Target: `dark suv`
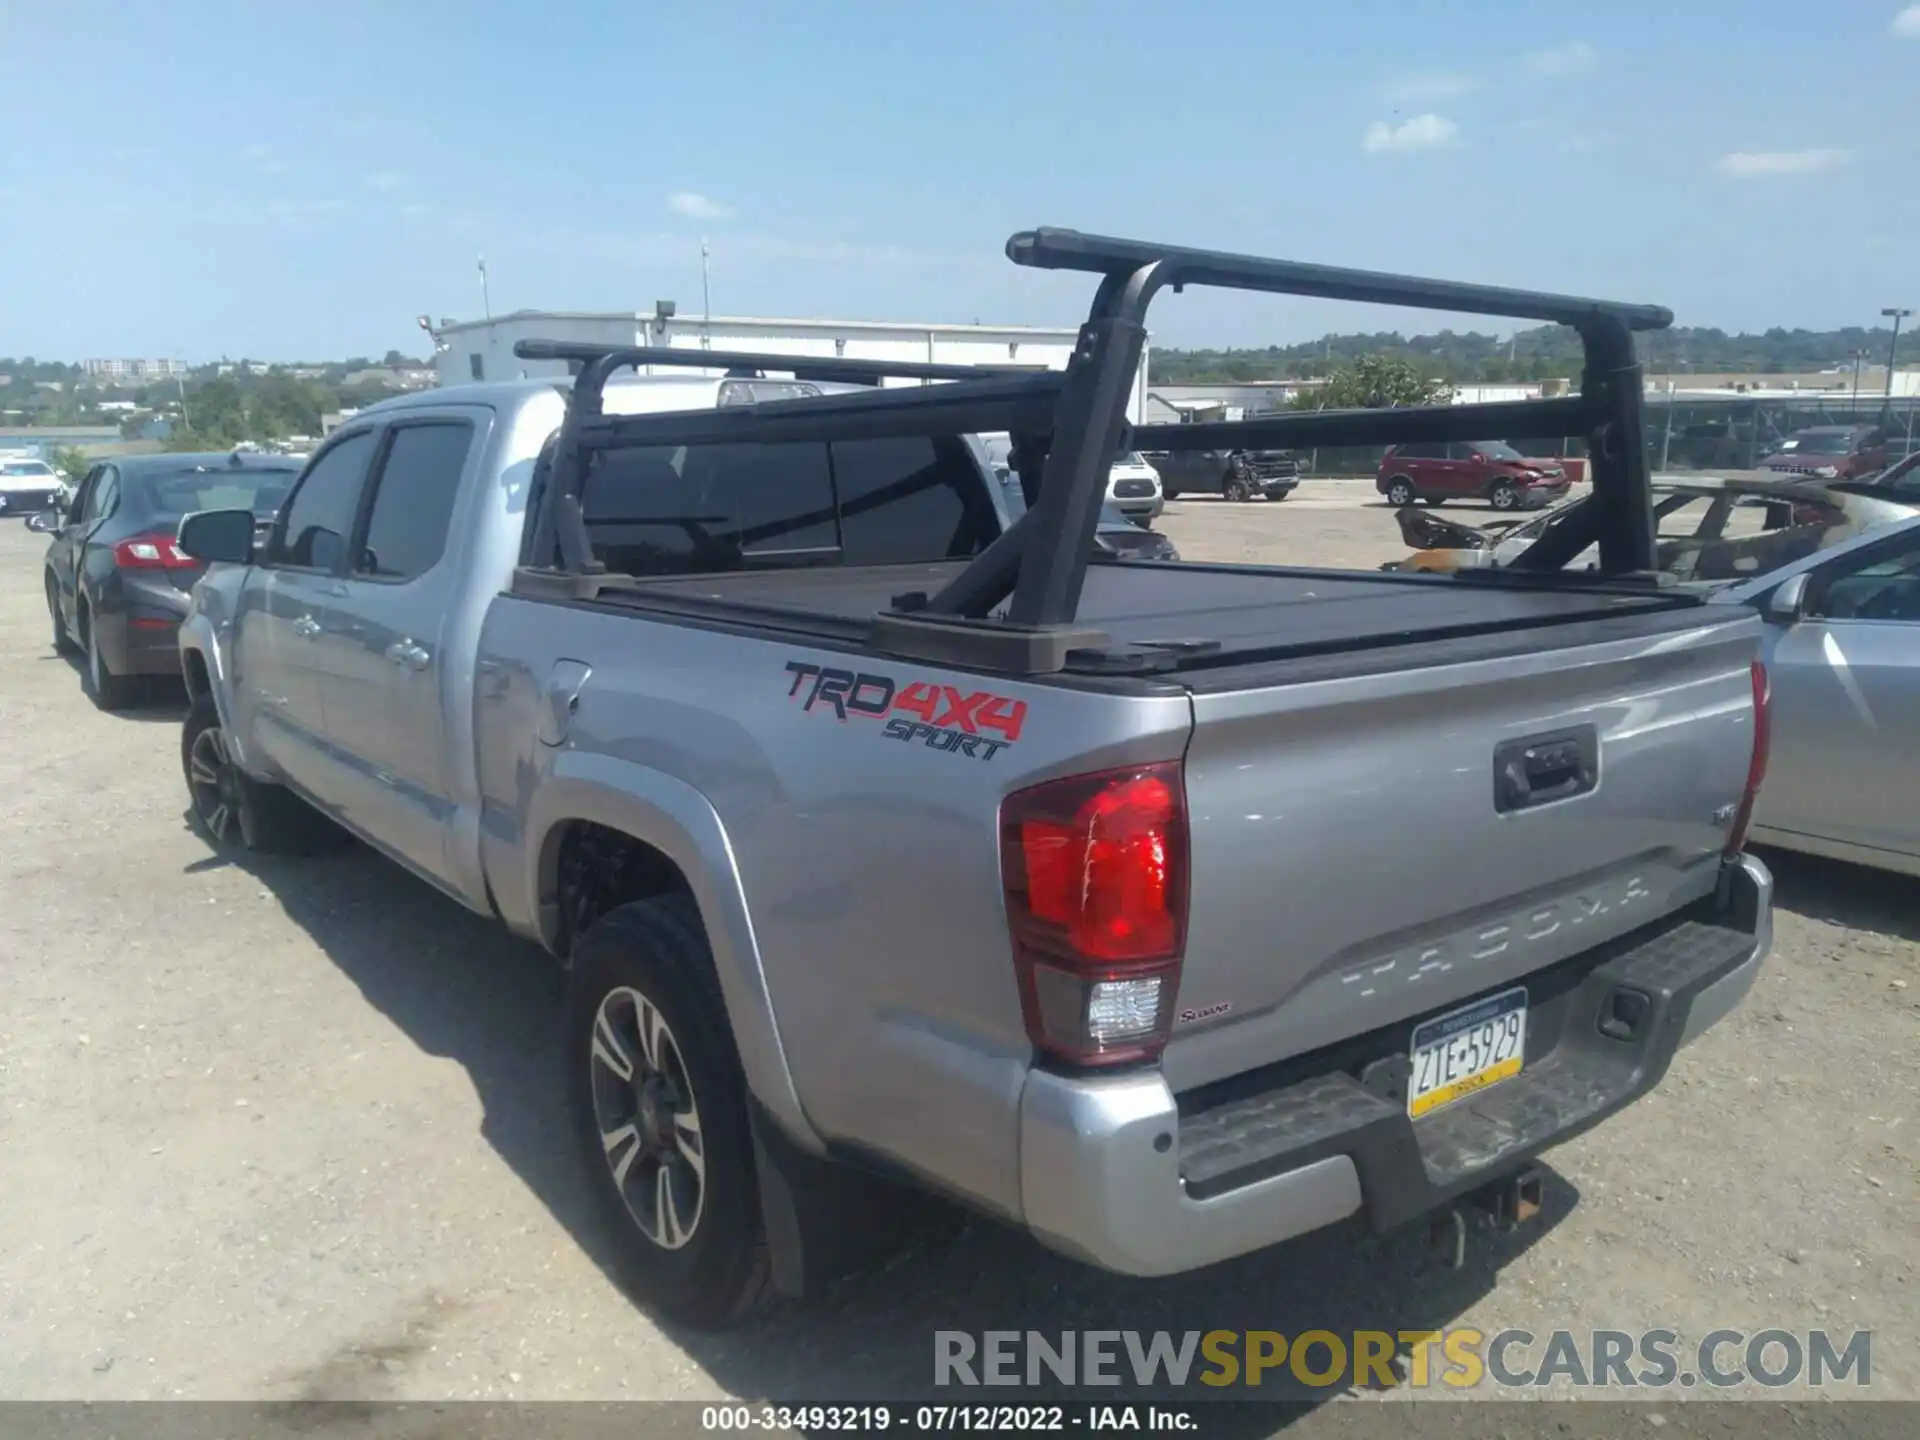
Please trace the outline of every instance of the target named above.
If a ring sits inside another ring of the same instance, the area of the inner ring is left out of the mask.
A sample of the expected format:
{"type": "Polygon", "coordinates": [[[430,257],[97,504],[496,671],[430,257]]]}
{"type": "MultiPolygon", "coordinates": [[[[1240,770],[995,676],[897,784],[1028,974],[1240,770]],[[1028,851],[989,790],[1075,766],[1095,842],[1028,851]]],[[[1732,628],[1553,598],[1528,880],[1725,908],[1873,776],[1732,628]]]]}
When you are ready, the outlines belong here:
{"type": "Polygon", "coordinates": [[[1566,495],[1570,482],[1563,467],[1555,460],[1528,458],[1503,441],[1404,444],[1387,449],[1376,475],[1376,487],[1396,509],[1419,501],[1437,505],[1448,500],[1483,498],[1498,510],[1536,508],[1566,495]]]}
{"type": "Polygon", "coordinates": [[[1297,488],[1301,477],[1301,463],[1294,453],[1282,450],[1206,450],[1145,453],[1143,457],[1160,475],[1164,499],[1173,500],[1183,493],[1219,494],[1233,501],[1250,501],[1258,497],[1282,501],[1297,488]]]}
{"type": "Polygon", "coordinates": [[[1879,472],[1887,466],[1887,444],[1885,432],[1876,425],[1837,425],[1807,428],[1793,433],[1759,463],[1760,470],[1826,480],[1866,478],[1879,472]]]}

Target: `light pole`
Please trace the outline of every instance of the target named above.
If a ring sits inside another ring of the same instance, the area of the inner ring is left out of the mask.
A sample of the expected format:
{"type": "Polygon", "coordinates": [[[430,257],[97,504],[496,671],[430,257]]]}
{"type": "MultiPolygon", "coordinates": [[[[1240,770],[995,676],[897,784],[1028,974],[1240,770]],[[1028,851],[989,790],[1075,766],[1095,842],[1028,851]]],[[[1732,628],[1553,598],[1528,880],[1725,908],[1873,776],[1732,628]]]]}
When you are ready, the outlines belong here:
{"type": "Polygon", "coordinates": [[[710,324],[711,317],[709,271],[710,247],[707,239],[703,237],[701,244],[702,285],[703,307],[702,337],[701,342],[702,348],[711,348],[711,339],[710,324]]]}
{"type": "Polygon", "coordinates": [[[1851,413],[1857,420],[1859,395],[1860,373],[1861,365],[1867,354],[1866,350],[1857,348],[1852,354],[1853,366],[1853,379],[1851,413]]]}
{"type": "Polygon", "coordinates": [[[1890,340],[1886,387],[1880,421],[1884,424],[1889,413],[1893,389],[1895,356],[1901,319],[1910,317],[1913,313],[1911,309],[1886,306],[1880,313],[1892,319],[1892,336],[1890,340]]]}
{"type": "Polygon", "coordinates": [[[477,258],[477,268],[483,299],[483,314],[489,322],[491,317],[488,274],[483,254],[477,258]]]}

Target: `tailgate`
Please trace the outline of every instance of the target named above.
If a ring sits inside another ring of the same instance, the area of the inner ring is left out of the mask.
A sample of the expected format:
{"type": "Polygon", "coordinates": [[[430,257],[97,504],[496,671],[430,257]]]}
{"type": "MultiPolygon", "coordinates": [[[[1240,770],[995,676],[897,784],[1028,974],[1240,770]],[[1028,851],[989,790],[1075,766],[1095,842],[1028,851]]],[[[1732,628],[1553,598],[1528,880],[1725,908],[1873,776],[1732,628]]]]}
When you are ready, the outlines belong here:
{"type": "Polygon", "coordinates": [[[1471,998],[1656,919],[1712,890],[1727,825],[1744,789],[1752,741],[1751,663],[1757,652],[1757,619],[1703,614],[1697,627],[1451,664],[1193,695],[1195,727],[1186,764],[1192,859],[1191,911],[1176,1023],[1163,1067],[1177,1092],[1471,998]],[[1496,770],[1516,766],[1533,780],[1499,786],[1496,770]],[[1518,793],[1529,782],[1543,795],[1580,790],[1557,800],[1518,793]]]}

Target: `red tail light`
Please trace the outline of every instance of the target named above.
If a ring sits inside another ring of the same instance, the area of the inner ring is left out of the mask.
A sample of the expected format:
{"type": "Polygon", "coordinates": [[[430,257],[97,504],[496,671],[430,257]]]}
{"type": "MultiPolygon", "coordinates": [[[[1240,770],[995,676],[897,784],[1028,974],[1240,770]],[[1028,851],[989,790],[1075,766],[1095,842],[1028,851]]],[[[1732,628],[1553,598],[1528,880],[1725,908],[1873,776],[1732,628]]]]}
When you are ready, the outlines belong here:
{"type": "Polygon", "coordinates": [[[161,533],[136,536],[119,542],[114,548],[115,566],[126,569],[153,569],[166,570],[195,567],[199,563],[179,548],[172,537],[161,533]]]}
{"type": "Polygon", "coordinates": [[[1036,1048],[1078,1065],[1108,1065],[1156,1057],[1168,1040],[1185,938],[1188,898],[1187,827],[1182,769],[1176,762],[1070,777],[1014,793],[1001,806],[1003,879],[1026,1027],[1036,1048]]]}
{"type": "Polygon", "coordinates": [[[1755,807],[1766,774],[1770,748],[1770,679],[1762,661],[1756,660],[1750,665],[1753,701],[1753,743],[1747,780],[1738,811],[1728,835],[1726,854],[1733,857],[1743,850],[1752,824],[1755,807]]]}

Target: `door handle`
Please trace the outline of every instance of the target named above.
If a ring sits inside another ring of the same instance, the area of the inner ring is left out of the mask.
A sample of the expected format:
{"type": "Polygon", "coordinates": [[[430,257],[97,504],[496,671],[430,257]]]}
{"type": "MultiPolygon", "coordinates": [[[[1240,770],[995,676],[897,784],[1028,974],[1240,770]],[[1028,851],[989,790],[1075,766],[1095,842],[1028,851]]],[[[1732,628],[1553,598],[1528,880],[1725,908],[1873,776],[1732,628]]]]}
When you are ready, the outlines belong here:
{"type": "Polygon", "coordinates": [[[431,662],[431,654],[426,648],[408,639],[403,639],[387,647],[385,654],[390,661],[417,670],[424,670],[431,662]]]}
{"type": "Polygon", "coordinates": [[[311,638],[318,635],[323,627],[309,615],[303,615],[294,620],[291,627],[294,633],[303,638],[311,638]]]}

